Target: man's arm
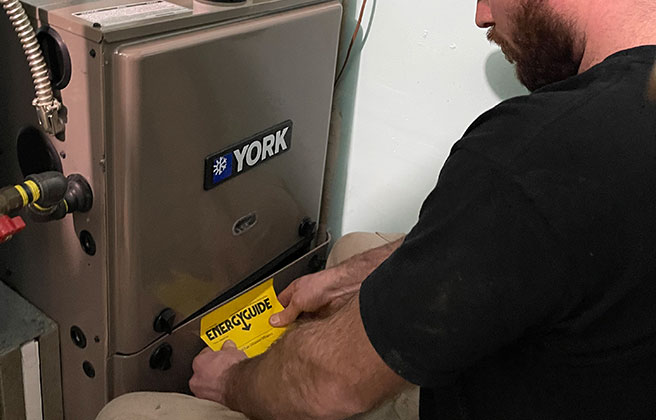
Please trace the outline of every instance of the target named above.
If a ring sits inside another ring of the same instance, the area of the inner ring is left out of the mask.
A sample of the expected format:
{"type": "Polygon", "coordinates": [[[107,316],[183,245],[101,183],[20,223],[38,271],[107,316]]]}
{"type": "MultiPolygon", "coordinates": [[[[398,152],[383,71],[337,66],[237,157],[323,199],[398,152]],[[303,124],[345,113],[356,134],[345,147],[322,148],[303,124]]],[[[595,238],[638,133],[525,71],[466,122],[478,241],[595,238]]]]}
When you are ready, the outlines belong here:
{"type": "Polygon", "coordinates": [[[251,419],[338,419],[369,410],[409,385],[385,364],[369,342],[360,317],[358,297],[356,293],[339,311],[323,319],[302,323],[290,330],[263,355],[234,364],[225,376],[225,405],[244,413],[251,419]]]}
{"type": "Polygon", "coordinates": [[[310,321],[296,323],[265,353],[253,359],[247,359],[244,353],[236,349],[232,342],[227,342],[222,351],[213,352],[207,347],[194,360],[190,388],[197,397],[216,401],[243,412],[253,419],[298,418],[340,418],[366,410],[398,392],[407,383],[388,368],[370,344],[360,318],[358,294],[362,281],[402,244],[402,239],[354,256],[335,267],[297,279],[278,296],[286,309],[270,319],[273,326],[290,325],[302,312],[317,315],[310,321]]]}

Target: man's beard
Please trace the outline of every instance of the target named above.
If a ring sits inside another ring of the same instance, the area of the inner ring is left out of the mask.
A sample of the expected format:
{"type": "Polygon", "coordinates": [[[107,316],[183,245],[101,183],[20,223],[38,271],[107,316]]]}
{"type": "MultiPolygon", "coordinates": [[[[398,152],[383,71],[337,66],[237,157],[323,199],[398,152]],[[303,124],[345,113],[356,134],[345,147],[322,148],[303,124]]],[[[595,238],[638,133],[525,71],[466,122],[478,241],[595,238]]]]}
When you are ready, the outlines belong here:
{"type": "Polygon", "coordinates": [[[573,24],[564,20],[560,17],[547,5],[545,0],[523,0],[514,16],[511,16],[512,28],[512,44],[497,34],[494,27],[489,30],[487,35],[488,39],[501,47],[508,61],[515,63],[517,76],[522,84],[532,91],[551,83],[563,80],[578,73],[582,55],[576,53],[576,48],[582,44],[577,43],[573,24]]]}

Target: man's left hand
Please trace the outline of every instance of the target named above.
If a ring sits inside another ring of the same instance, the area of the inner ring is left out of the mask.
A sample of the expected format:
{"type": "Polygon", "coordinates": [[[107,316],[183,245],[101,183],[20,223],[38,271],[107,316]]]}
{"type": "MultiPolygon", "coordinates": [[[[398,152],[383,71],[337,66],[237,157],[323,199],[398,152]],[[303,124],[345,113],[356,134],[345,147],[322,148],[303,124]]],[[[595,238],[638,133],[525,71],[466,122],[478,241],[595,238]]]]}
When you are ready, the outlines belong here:
{"type": "Polygon", "coordinates": [[[248,358],[246,354],[242,351],[237,349],[235,343],[229,340],[224,343],[221,351],[215,352],[211,348],[206,348],[199,353],[193,361],[192,367],[194,372],[189,382],[190,389],[195,396],[199,398],[211,400],[226,405],[226,393],[229,386],[229,370],[241,361],[248,358]]]}

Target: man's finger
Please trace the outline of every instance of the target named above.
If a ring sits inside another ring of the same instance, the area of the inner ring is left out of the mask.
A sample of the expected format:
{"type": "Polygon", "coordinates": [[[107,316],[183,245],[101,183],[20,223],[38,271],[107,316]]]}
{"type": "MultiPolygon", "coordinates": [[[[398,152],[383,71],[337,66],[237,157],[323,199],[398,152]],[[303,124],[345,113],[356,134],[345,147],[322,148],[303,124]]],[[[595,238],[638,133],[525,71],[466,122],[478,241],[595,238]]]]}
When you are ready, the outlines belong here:
{"type": "Polygon", "coordinates": [[[281,293],[277,295],[278,300],[285,308],[289,305],[294,294],[296,289],[297,283],[300,278],[295,280],[286,287],[281,293]]]}
{"type": "Polygon", "coordinates": [[[197,391],[196,387],[198,380],[196,376],[195,375],[191,377],[188,383],[189,384],[189,388],[192,393],[192,394],[196,395],[197,391]]]}
{"type": "Polygon", "coordinates": [[[284,327],[290,324],[297,319],[301,312],[296,305],[291,304],[286,308],[280,312],[271,316],[269,320],[270,324],[275,327],[284,327]]]}
{"type": "Polygon", "coordinates": [[[226,340],[223,345],[222,348],[222,350],[231,349],[235,349],[237,348],[235,343],[231,340],[226,340]]]}

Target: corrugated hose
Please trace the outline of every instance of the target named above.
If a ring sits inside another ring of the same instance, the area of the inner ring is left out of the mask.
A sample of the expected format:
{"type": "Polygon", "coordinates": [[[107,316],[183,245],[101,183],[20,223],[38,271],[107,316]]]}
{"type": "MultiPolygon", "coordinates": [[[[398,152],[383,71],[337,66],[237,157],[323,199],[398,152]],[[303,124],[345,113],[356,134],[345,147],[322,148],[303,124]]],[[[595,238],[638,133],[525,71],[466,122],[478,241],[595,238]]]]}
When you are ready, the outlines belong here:
{"type": "Polygon", "coordinates": [[[28,61],[34,84],[36,93],[36,97],[32,103],[36,109],[40,124],[46,132],[54,135],[64,131],[64,123],[59,114],[61,108],[61,104],[53,95],[48,73],[48,69],[35,34],[34,30],[22,5],[19,0],[0,0],[10,20],[12,25],[17,33],[28,61]]]}

